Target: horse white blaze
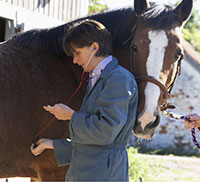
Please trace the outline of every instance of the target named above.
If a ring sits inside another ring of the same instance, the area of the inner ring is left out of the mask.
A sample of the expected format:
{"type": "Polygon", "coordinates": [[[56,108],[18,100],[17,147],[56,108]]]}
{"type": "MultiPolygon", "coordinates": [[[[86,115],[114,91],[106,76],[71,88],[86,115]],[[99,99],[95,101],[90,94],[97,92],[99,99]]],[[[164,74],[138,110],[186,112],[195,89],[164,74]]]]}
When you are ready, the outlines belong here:
{"type": "MultiPolygon", "coordinates": [[[[165,53],[165,48],[166,48],[168,44],[168,40],[165,32],[161,30],[162,31],[149,31],[148,36],[150,41],[149,50],[149,54],[147,60],[146,66],[147,70],[147,74],[153,76],[158,79],[163,66],[165,53]]],[[[141,112],[141,114],[138,118],[141,122],[141,126],[143,130],[147,124],[156,119],[155,112],[157,112],[157,105],[160,94],[160,88],[154,84],[148,82],[145,89],[145,104],[143,112],[141,112]]]]}

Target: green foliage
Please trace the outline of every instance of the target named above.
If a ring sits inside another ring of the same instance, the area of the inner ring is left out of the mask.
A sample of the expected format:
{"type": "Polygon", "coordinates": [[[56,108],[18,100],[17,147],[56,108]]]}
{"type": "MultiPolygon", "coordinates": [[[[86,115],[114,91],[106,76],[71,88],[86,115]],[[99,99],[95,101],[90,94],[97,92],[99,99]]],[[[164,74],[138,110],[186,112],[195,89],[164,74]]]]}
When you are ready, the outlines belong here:
{"type": "Polygon", "coordinates": [[[106,5],[101,4],[100,5],[99,0],[89,0],[88,13],[89,15],[92,14],[104,11],[108,9],[108,6],[106,5]]]}
{"type": "Polygon", "coordinates": [[[193,30],[183,29],[182,31],[184,35],[184,38],[190,42],[199,53],[200,51],[200,34],[198,30],[193,30]]]}
{"type": "MultiPolygon", "coordinates": [[[[191,43],[198,52],[200,52],[200,16],[198,10],[195,10],[195,9],[197,5],[197,0],[194,0],[194,4],[192,13],[190,18],[187,22],[182,30],[183,35],[185,39],[191,43]]],[[[175,3],[176,7],[181,1],[180,0],[175,3]]]]}
{"type": "Polygon", "coordinates": [[[184,38],[190,42],[199,53],[200,51],[200,17],[197,10],[193,10],[192,14],[190,18],[182,30],[184,37],[184,38]]]}

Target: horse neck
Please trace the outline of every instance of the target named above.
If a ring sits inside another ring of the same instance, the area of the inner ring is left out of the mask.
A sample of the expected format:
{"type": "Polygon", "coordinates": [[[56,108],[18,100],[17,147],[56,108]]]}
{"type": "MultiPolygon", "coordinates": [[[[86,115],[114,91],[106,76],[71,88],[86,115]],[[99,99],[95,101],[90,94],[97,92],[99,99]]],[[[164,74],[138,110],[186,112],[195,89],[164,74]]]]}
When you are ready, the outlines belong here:
{"type": "Polygon", "coordinates": [[[136,22],[136,17],[133,9],[131,8],[124,8],[126,9],[121,9],[103,13],[96,14],[88,17],[86,18],[90,18],[100,22],[105,25],[106,28],[111,32],[113,40],[112,43],[114,47],[121,44],[128,39],[131,33],[131,31],[134,26],[136,22]]]}
{"type": "Polygon", "coordinates": [[[132,31],[136,24],[137,18],[135,15],[134,9],[130,8],[124,8],[126,9],[122,9],[94,15],[87,17],[103,23],[110,32],[111,32],[112,36],[113,56],[117,58],[119,62],[119,64],[126,68],[126,69],[130,70],[130,51],[129,51],[132,32],[132,31]]]}
{"type": "Polygon", "coordinates": [[[134,13],[134,10],[130,8],[125,8],[127,9],[122,9],[98,14],[81,18],[63,25],[53,28],[49,29],[45,29],[33,30],[20,34],[20,35],[13,38],[15,42],[19,45],[23,47],[30,47],[39,50],[44,50],[58,56],[65,56],[65,54],[62,48],[62,39],[66,29],[70,25],[77,21],[83,20],[89,18],[96,20],[104,24],[106,27],[111,33],[113,37],[113,41],[112,43],[114,47],[121,44],[130,37],[131,31],[136,21],[136,17],[134,13]]]}

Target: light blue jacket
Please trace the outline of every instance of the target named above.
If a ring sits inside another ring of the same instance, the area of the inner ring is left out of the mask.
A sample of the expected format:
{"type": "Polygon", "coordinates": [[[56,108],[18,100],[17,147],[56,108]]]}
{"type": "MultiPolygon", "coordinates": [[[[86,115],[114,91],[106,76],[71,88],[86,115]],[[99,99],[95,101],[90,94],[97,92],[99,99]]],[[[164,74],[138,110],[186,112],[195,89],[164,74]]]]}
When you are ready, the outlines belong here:
{"type": "Polygon", "coordinates": [[[66,139],[53,141],[55,155],[59,166],[70,164],[70,167],[66,176],[66,181],[129,181],[128,166],[128,160],[126,146],[131,138],[133,126],[135,122],[138,98],[137,87],[136,83],[132,74],[122,67],[118,65],[118,62],[114,57],[113,60],[106,66],[92,89],[86,93],[81,107],[79,112],[75,112],[72,117],[70,123],[70,141],[66,139]]]}

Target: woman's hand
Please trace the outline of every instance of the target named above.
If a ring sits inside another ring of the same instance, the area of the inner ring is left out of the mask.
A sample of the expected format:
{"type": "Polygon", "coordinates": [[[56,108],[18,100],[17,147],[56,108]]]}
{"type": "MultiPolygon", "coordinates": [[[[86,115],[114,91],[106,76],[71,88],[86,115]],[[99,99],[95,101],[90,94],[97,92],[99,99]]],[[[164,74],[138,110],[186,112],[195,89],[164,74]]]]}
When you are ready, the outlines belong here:
{"type": "Polygon", "coordinates": [[[198,127],[200,127],[200,116],[198,114],[194,113],[190,114],[188,114],[187,117],[189,118],[189,122],[188,120],[184,120],[184,122],[186,126],[188,129],[192,129],[198,127]]]}
{"type": "Polygon", "coordinates": [[[66,105],[62,104],[56,104],[53,106],[43,106],[43,108],[47,111],[48,111],[52,114],[59,120],[70,120],[74,112],[75,111],[66,105]]]}
{"type": "Polygon", "coordinates": [[[41,139],[36,142],[37,146],[38,147],[34,148],[34,144],[32,144],[30,150],[31,148],[31,152],[34,153],[32,154],[36,156],[41,154],[45,149],[53,149],[53,140],[49,139],[41,138],[43,139],[41,139]]]}

